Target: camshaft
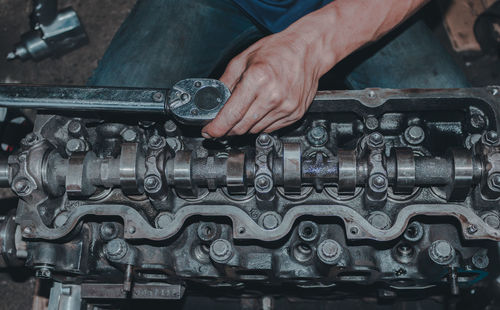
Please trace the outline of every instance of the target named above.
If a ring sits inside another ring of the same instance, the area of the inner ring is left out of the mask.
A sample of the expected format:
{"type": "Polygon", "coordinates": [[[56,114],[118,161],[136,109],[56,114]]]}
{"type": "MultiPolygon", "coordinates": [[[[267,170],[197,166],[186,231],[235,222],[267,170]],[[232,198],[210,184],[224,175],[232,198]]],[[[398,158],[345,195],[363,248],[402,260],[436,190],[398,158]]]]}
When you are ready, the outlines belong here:
{"type": "MultiPolygon", "coordinates": [[[[441,187],[448,201],[463,201],[473,186],[480,184],[485,177],[490,177],[484,170],[485,163],[469,149],[450,149],[445,157],[417,155],[411,148],[399,147],[386,148],[383,135],[376,132],[362,138],[355,149],[349,150],[339,149],[329,155],[319,152],[304,156],[300,141],[282,141],[267,134],[260,135],[256,141],[255,149],[247,152],[231,152],[197,157],[194,151],[185,149],[175,151],[169,148],[163,137],[154,136],[155,144],[149,143],[146,149],[136,142],[126,142],[121,144],[120,154],[115,157],[99,158],[93,151],[77,150],[64,159],[58,151],[46,147],[42,152],[38,146],[36,155],[29,151],[9,159],[10,170],[5,162],[0,168],[3,184],[8,179],[13,190],[21,196],[30,195],[30,188],[34,188],[33,179],[53,196],[60,196],[66,192],[70,197],[88,197],[97,192],[98,188],[121,188],[125,194],[146,194],[155,199],[164,199],[168,193],[168,188],[174,188],[183,197],[197,197],[200,187],[212,190],[223,187],[232,195],[246,194],[249,187],[253,187],[259,200],[272,200],[278,186],[286,195],[298,195],[305,186],[314,186],[318,192],[327,186],[336,188],[339,195],[353,195],[358,187],[364,187],[368,200],[377,201],[386,199],[389,187],[396,194],[410,194],[418,187],[441,187]],[[43,162],[28,158],[35,155],[44,158],[43,162]],[[27,175],[29,171],[38,171],[40,176],[27,175]],[[40,165],[36,167],[21,169],[25,165],[40,165]]],[[[485,190],[491,195],[497,195],[498,191],[485,190]]],[[[485,182],[487,188],[492,182],[485,182]]]]}

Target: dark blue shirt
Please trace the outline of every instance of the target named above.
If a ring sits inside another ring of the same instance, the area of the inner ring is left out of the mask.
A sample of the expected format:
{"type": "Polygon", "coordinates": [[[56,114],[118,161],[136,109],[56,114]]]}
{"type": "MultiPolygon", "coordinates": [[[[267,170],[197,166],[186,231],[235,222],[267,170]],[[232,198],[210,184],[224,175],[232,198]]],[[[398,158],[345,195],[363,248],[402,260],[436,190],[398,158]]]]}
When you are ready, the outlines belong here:
{"type": "Polygon", "coordinates": [[[236,3],[259,23],[272,32],[279,32],[285,29],[291,24],[305,15],[319,9],[333,0],[232,0],[236,3]]]}

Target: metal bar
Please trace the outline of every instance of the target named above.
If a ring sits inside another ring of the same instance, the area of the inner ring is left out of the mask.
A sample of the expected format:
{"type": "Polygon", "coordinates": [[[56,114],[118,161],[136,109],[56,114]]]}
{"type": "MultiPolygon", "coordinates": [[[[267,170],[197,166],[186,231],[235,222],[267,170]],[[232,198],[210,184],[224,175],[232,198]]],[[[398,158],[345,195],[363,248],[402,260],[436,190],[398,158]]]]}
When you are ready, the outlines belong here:
{"type": "Polygon", "coordinates": [[[142,89],[120,88],[86,87],[59,87],[37,86],[11,85],[0,84],[0,106],[10,108],[24,108],[41,110],[86,111],[121,112],[140,113],[165,113],[165,103],[167,96],[167,89],[142,89]]]}
{"type": "Polygon", "coordinates": [[[182,298],[185,289],[183,286],[175,284],[159,283],[151,283],[145,284],[139,283],[135,283],[129,296],[125,291],[124,292],[122,284],[87,283],[82,283],[82,299],[124,299],[128,298],[137,299],[153,299],[176,300],[182,298]]]}

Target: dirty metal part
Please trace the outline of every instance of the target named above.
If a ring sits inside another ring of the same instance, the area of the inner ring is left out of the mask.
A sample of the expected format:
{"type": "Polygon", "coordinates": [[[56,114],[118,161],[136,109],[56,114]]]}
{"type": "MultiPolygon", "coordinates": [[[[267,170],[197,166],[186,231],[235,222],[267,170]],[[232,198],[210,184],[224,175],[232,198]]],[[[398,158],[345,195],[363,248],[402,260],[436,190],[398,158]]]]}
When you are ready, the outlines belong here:
{"type": "Polygon", "coordinates": [[[66,111],[70,110],[86,112],[94,111],[105,112],[134,113],[165,113],[171,116],[183,124],[202,125],[213,119],[224,105],[231,95],[228,89],[221,81],[210,79],[186,79],[175,84],[171,90],[163,89],[146,89],[83,87],[54,87],[42,86],[32,87],[13,85],[0,84],[0,106],[10,108],[28,108],[40,110],[61,111],[66,111]]]}
{"type": "Polygon", "coordinates": [[[213,119],[224,105],[231,95],[229,89],[220,81],[212,79],[185,79],[175,84],[169,93],[169,97],[167,103],[170,112],[174,118],[185,124],[190,124],[203,125],[213,119]]]}
{"type": "Polygon", "coordinates": [[[71,8],[66,8],[60,11],[57,10],[57,0],[33,0],[33,11],[31,14],[31,21],[32,29],[21,35],[21,41],[15,46],[13,51],[6,56],[8,60],[18,59],[25,60],[32,59],[37,61],[51,56],[55,57],[63,55],[88,43],[88,38],[76,12],[71,8]]]}
{"type": "MultiPolygon", "coordinates": [[[[394,290],[380,293],[383,298],[396,297],[399,290],[423,294],[425,287],[445,287],[447,292],[460,295],[466,287],[486,286],[489,280],[463,276],[463,270],[476,274],[491,273],[493,280],[499,272],[492,267],[498,259],[496,245],[500,238],[500,217],[497,211],[500,194],[499,97],[491,88],[455,90],[373,90],[318,93],[309,110],[300,122],[279,132],[219,140],[202,139],[194,127],[183,124],[182,115],[148,120],[151,111],[164,111],[167,92],[151,90],[86,89],[56,88],[43,92],[44,88],[13,88],[9,86],[0,95],[12,102],[16,96],[38,107],[68,98],[103,104],[112,96],[119,104],[145,105],[144,119],[128,118],[112,113],[97,120],[73,111],[70,115],[50,109],[38,112],[32,133],[25,138],[19,150],[0,163],[0,185],[12,189],[20,199],[16,212],[0,219],[0,252],[3,266],[13,266],[22,261],[41,278],[50,278],[66,287],[74,284],[84,300],[122,299],[126,298],[179,299],[192,283],[213,289],[266,290],[285,282],[299,290],[307,288],[318,294],[326,293],[322,288],[355,284],[394,290]],[[426,134],[423,141],[418,140],[420,130],[407,132],[416,125],[426,134]],[[479,114],[483,117],[480,127],[472,116],[479,114]]],[[[199,101],[185,97],[186,104],[205,106],[199,101]]],[[[203,88],[203,83],[192,80],[190,87],[203,88]]],[[[79,101],[68,99],[68,108],[79,101]]]]}
{"type": "Polygon", "coordinates": [[[125,299],[129,298],[138,299],[161,299],[168,300],[172,299],[174,300],[181,299],[184,293],[184,287],[180,285],[161,283],[152,283],[144,284],[136,283],[129,295],[122,290],[122,285],[118,284],[87,283],[86,283],[81,285],[81,299],[125,299]]]}

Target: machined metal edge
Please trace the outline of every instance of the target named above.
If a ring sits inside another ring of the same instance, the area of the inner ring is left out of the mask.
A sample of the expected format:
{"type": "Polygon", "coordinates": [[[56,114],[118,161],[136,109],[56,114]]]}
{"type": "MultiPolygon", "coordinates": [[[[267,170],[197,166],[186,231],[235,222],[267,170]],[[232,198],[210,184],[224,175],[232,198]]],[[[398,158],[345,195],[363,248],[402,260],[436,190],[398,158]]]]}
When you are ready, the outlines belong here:
{"type": "Polygon", "coordinates": [[[125,225],[124,238],[131,239],[165,240],[174,236],[182,227],[186,220],[193,216],[226,217],[233,222],[233,239],[249,239],[265,241],[275,241],[283,238],[289,233],[297,219],[303,216],[314,217],[338,217],[344,222],[347,239],[357,240],[362,239],[369,239],[377,241],[390,241],[403,234],[411,218],[418,216],[443,216],[454,217],[459,220],[465,239],[476,240],[483,239],[500,241],[500,231],[485,224],[482,219],[469,208],[456,204],[420,204],[408,205],[402,209],[391,227],[385,230],[377,229],[358,213],[345,205],[300,205],[289,210],[283,218],[280,225],[270,231],[261,227],[245,212],[236,206],[226,205],[192,205],[184,207],[174,214],[172,220],[167,227],[160,229],[154,228],[132,207],[114,204],[98,204],[96,205],[82,205],[70,213],[65,225],[52,229],[43,224],[39,216],[34,214],[18,217],[16,221],[21,225],[24,237],[54,240],[64,237],[75,227],[80,220],[89,215],[122,217],[125,225]],[[30,226],[29,231],[23,228],[30,226]],[[476,228],[471,230],[470,226],[476,228]]]}

